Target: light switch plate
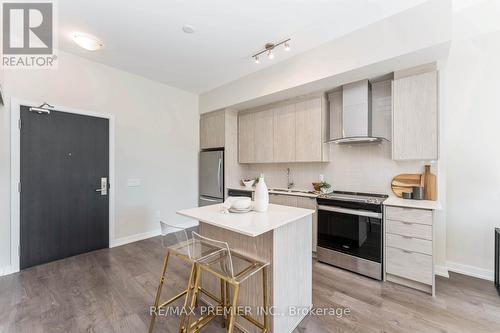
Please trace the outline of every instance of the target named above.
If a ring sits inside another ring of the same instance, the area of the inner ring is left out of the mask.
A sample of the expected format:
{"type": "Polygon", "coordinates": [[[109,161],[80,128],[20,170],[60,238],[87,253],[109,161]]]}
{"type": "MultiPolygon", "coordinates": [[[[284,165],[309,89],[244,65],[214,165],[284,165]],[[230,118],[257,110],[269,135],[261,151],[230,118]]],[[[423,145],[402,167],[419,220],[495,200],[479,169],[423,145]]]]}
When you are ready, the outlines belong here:
{"type": "Polygon", "coordinates": [[[137,187],[141,186],[141,179],[139,178],[131,178],[127,180],[127,186],[130,187],[137,187]]]}

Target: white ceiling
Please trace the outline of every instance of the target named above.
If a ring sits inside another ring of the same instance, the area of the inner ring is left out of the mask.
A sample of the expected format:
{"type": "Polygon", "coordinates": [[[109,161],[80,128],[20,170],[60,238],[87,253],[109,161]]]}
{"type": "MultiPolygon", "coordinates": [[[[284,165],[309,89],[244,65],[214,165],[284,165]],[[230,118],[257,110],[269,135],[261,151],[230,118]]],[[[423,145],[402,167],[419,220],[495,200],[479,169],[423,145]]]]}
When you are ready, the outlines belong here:
{"type": "Polygon", "coordinates": [[[426,1],[424,0],[254,0],[249,1],[227,0],[105,0],[58,1],[59,43],[60,49],[182,89],[196,93],[204,92],[320,45],[324,43],[426,1]],[[260,50],[266,42],[277,41],[291,36],[291,51],[277,50],[274,60],[263,59],[259,65],[253,63],[250,56],[260,50]],[[69,35],[75,31],[87,32],[103,40],[105,48],[96,52],[85,51],[74,44],[69,35]],[[195,34],[186,34],[181,29],[187,23],[197,28],[195,34]]]}

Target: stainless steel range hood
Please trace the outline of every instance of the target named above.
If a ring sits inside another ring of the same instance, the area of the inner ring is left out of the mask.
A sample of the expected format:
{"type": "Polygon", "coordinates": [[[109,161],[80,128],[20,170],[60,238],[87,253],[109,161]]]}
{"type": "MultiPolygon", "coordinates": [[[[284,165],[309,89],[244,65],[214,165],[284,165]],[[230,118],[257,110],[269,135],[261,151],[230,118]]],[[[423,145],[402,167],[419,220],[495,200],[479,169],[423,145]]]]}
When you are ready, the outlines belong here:
{"type": "Polygon", "coordinates": [[[329,94],[330,106],[330,141],[339,144],[350,143],[364,143],[379,142],[384,139],[388,138],[376,135],[373,128],[374,124],[381,122],[373,118],[377,116],[372,113],[372,88],[369,80],[363,80],[345,85],[340,89],[329,94]]]}

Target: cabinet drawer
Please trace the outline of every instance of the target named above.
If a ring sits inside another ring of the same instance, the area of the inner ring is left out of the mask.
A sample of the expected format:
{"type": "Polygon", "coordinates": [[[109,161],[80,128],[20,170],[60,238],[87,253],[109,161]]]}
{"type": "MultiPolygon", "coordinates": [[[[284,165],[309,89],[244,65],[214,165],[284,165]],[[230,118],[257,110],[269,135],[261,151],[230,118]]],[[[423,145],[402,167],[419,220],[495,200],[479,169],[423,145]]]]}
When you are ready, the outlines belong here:
{"type": "Polygon", "coordinates": [[[390,247],[386,247],[386,272],[395,275],[415,281],[427,284],[433,284],[433,267],[432,256],[427,255],[390,247]]]}
{"type": "Polygon", "coordinates": [[[432,255],[432,241],[428,240],[393,234],[387,233],[386,236],[386,242],[387,246],[419,253],[430,255],[432,255]]]}
{"type": "Polygon", "coordinates": [[[387,233],[405,236],[410,237],[432,240],[432,226],[421,224],[408,222],[389,220],[388,218],[386,221],[386,229],[387,233]]]}
{"type": "Polygon", "coordinates": [[[423,224],[432,225],[432,211],[428,210],[408,208],[398,207],[392,207],[388,206],[386,209],[386,215],[387,219],[402,221],[407,222],[419,223],[423,224]]]}

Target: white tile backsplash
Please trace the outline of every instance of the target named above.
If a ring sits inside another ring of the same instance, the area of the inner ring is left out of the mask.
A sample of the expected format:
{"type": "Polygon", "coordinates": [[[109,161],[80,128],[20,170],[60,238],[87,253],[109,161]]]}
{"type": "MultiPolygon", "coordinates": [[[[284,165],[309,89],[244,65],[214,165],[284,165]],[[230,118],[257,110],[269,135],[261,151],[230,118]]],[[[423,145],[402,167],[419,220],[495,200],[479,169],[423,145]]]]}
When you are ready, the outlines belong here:
{"type": "MultiPolygon", "coordinates": [[[[286,187],[287,180],[286,167],[291,169],[291,177],[295,184],[295,188],[306,189],[312,189],[312,182],[319,181],[319,175],[323,174],[325,178],[336,190],[355,191],[377,193],[391,193],[390,184],[393,177],[402,173],[422,173],[427,162],[421,161],[414,161],[396,162],[391,159],[391,145],[389,141],[375,144],[362,144],[344,145],[330,144],[330,163],[288,163],[243,165],[243,173],[244,177],[254,177],[264,172],[268,187],[286,187]]],[[[433,165],[433,172],[437,174],[433,165]]]]}

